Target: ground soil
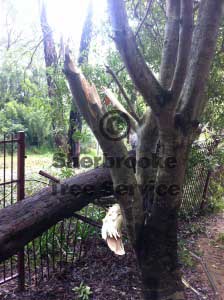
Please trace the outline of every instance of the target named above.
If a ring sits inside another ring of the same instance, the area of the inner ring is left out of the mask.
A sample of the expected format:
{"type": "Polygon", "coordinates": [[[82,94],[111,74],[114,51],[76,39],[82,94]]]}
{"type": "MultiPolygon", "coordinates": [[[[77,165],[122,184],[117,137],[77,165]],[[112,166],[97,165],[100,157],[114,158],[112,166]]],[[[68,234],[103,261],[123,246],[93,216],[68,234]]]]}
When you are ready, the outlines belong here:
{"type": "Polygon", "coordinates": [[[220,235],[224,234],[224,213],[220,213],[216,215],[212,215],[200,218],[196,222],[188,224],[191,229],[187,229],[186,224],[184,224],[185,232],[183,229],[182,234],[186,240],[186,247],[194,254],[190,254],[194,262],[194,266],[191,268],[184,268],[184,277],[196,290],[202,294],[196,298],[196,294],[189,289],[186,289],[187,299],[193,299],[224,300],[224,241],[219,241],[218,239],[220,235]],[[194,257],[195,253],[201,260],[201,261],[194,257]],[[195,233],[191,234],[192,228],[195,233]]]}
{"type": "MultiPolygon", "coordinates": [[[[122,257],[117,257],[110,251],[102,240],[98,239],[86,241],[81,259],[76,262],[73,270],[68,266],[64,268],[62,273],[55,273],[47,282],[43,282],[36,286],[29,287],[25,293],[17,293],[15,283],[11,282],[0,287],[0,300],[11,300],[68,300],[79,299],[77,295],[72,289],[80,285],[81,282],[90,287],[92,292],[90,299],[97,300],[123,300],[141,300],[141,286],[138,273],[131,249],[126,245],[126,255],[122,257]]],[[[193,222],[180,224],[181,233],[179,238],[184,240],[190,259],[193,263],[191,266],[183,266],[183,274],[184,278],[196,291],[186,287],[185,291],[187,300],[200,300],[204,299],[213,300],[217,299],[224,300],[224,246],[221,242],[217,240],[220,232],[224,232],[224,218],[223,214],[218,214],[209,216],[198,218],[193,222]],[[191,251],[201,258],[208,271],[209,276],[213,284],[211,284],[201,263],[188,252],[191,251]],[[219,292],[219,296],[214,293],[219,292]]]]}

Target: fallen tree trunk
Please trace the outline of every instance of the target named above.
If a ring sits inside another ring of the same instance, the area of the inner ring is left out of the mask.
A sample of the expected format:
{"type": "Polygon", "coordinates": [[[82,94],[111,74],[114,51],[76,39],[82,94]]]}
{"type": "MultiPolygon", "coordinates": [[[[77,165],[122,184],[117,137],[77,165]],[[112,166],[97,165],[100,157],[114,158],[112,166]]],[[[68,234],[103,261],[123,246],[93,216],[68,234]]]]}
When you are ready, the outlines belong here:
{"type": "Polygon", "coordinates": [[[15,254],[25,245],[30,241],[37,237],[46,230],[61,220],[72,216],[74,212],[80,210],[91,202],[98,198],[108,196],[114,193],[113,192],[112,183],[110,173],[108,168],[99,167],[66,180],[61,184],[57,184],[53,189],[48,187],[42,190],[38,193],[25,199],[22,201],[0,210],[0,262],[15,254]]]}

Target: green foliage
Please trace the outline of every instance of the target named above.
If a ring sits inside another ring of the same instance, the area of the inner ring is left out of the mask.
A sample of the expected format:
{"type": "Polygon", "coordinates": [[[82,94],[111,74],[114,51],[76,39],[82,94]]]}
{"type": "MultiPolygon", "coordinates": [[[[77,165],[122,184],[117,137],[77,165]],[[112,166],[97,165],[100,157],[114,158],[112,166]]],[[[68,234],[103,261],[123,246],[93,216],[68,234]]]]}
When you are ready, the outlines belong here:
{"type": "MultiPolygon", "coordinates": [[[[96,234],[99,234],[99,230],[95,227],[87,224],[83,222],[79,222],[78,221],[76,230],[77,234],[77,238],[81,240],[85,240],[87,238],[96,236],[96,234]]],[[[99,223],[100,223],[105,216],[105,211],[91,204],[89,204],[88,208],[89,209],[85,208],[80,212],[80,214],[85,216],[99,223]]]]}
{"type": "Polygon", "coordinates": [[[75,175],[75,173],[74,169],[70,168],[65,166],[66,167],[61,168],[59,175],[60,178],[64,179],[69,178],[75,175]]]}
{"type": "Polygon", "coordinates": [[[44,108],[38,107],[33,108],[22,103],[17,102],[13,100],[6,103],[4,107],[0,112],[0,122],[1,134],[11,132],[16,132],[23,129],[26,133],[27,139],[28,144],[33,145],[43,145],[49,137],[50,123],[49,117],[44,108]]]}
{"type": "Polygon", "coordinates": [[[11,64],[7,60],[3,63],[0,75],[1,86],[0,89],[1,93],[0,120],[0,134],[8,132],[16,132],[19,130],[23,130],[26,132],[28,145],[42,145],[48,141],[49,141],[50,131],[50,123],[51,125],[49,110],[49,106],[45,96],[45,88],[41,89],[40,82],[35,83],[36,76],[33,75],[33,78],[24,78],[24,70],[19,66],[11,64]]]}
{"type": "Polygon", "coordinates": [[[223,141],[221,141],[218,146],[215,150],[214,154],[212,156],[211,161],[210,159],[211,165],[211,166],[213,169],[219,166],[223,166],[224,164],[224,145],[223,141]]]}
{"type": "Polygon", "coordinates": [[[223,184],[224,180],[224,174],[221,167],[220,174],[219,172],[215,173],[210,183],[209,190],[210,188],[210,195],[208,205],[208,210],[212,211],[213,212],[217,212],[224,211],[224,188],[223,184]]]}
{"type": "Polygon", "coordinates": [[[79,287],[76,287],[72,289],[77,295],[78,297],[78,299],[85,300],[89,300],[91,295],[92,295],[92,292],[90,287],[86,285],[82,282],[81,283],[79,287]]]}
{"type": "Polygon", "coordinates": [[[192,234],[195,235],[201,234],[205,232],[206,228],[200,224],[198,223],[194,223],[192,222],[188,224],[190,225],[186,227],[188,228],[185,229],[187,234],[192,235],[192,234]]]}
{"type": "Polygon", "coordinates": [[[43,155],[43,157],[50,156],[48,155],[52,156],[52,149],[50,148],[46,145],[41,145],[43,146],[31,146],[26,150],[26,154],[29,155],[35,155],[35,154],[39,155],[43,155]]]}
{"type": "Polygon", "coordinates": [[[220,232],[218,235],[217,239],[216,240],[217,242],[223,245],[224,245],[224,232],[220,232]]]}
{"type": "Polygon", "coordinates": [[[224,25],[223,21],[220,29],[217,43],[216,54],[213,61],[207,92],[208,98],[209,100],[204,113],[203,118],[203,122],[208,124],[209,128],[219,134],[223,132],[224,120],[224,101],[223,103],[224,91],[223,81],[224,75],[224,56],[223,45],[224,25]]]}
{"type": "Polygon", "coordinates": [[[186,247],[186,245],[185,241],[181,239],[180,241],[179,239],[178,248],[179,248],[178,251],[179,258],[181,263],[186,267],[191,267],[191,269],[194,265],[194,261],[189,251],[186,247]]]}
{"type": "MultiPolygon", "coordinates": [[[[14,65],[12,57],[13,53],[7,55],[1,63],[0,82],[0,92],[1,96],[0,109],[0,135],[10,132],[16,132],[23,129],[26,133],[26,141],[28,146],[44,146],[52,147],[53,143],[54,134],[59,133],[67,134],[68,125],[68,116],[70,107],[71,97],[69,92],[62,72],[57,69],[52,74],[55,87],[55,92],[54,99],[50,99],[48,96],[48,91],[46,81],[46,74],[44,68],[37,67],[33,67],[26,72],[24,64],[18,61],[14,65]],[[54,124],[54,132],[52,129],[52,124],[54,124]]],[[[53,72],[50,68],[47,73],[53,72]]]]}
{"type": "Polygon", "coordinates": [[[96,142],[95,138],[93,134],[86,124],[84,121],[82,131],[76,130],[73,135],[73,139],[76,141],[80,141],[81,145],[82,154],[83,153],[88,153],[91,148],[96,148],[96,142]]]}
{"type": "Polygon", "coordinates": [[[54,152],[53,157],[53,161],[52,166],[56,168],[60,168],[69,167],[67,164],[67,157],[66,153],[61,150],[54,152]]]}

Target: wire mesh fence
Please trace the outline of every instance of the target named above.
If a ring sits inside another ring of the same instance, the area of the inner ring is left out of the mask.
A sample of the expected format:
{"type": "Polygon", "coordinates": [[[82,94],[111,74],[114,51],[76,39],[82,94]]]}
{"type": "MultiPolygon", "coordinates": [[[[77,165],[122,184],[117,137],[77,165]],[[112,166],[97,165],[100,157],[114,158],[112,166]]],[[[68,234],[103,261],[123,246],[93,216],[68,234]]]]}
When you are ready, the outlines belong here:
{"type": "Polygon", "coordinates": [[[191,156],[193,159],[193,163],[188,167],[185,178],[185,182],[183,187],[182,202],[180,213],[182,215],[188,215],[196,213],[203,209],[205,205],[207,197],[207,193],[209,182],[212,172],[209,163],[213,155],[215,150],[219,143],[219,139],[214,138],[214,139],[208,142],[208,141],[194,143],[191,150],[191,156]]]}
{"type": "MultiPolygon", "coordinates": [[[[76,261],[81,259],[85,252],[83,248],[86,239],[96,239],[100,233],[101,221],[105,214],[105,209],[95,205],[91,204],[71,218],[60,221],[41,235],[26,245],[23,251],[0,264],[0,285],[18,277],[20,290],[24,289],[24,282],[28,286],[37,285],[41,282],[46,280],[55,273],[62,272],[66,266],[72,267],[76,261]]],[[[24,192],[24,174],[20,172],[24,169],[24,141],[21,143],[21,136],[8,135],[4,137],[0,144],[0,164],[1,168],[0,183],[0,208],[3,208],[20,200],[24,192]]],[[[197,157],[195,164],[191,164],[187,174],[183,190],[183,199],[181,209],[181,213],[186,214],[196,213],[202,209],[206,200],[207,191],[211,174],[209,167],[205,162],[204,157],[212,156],[218,142],[216,141],[195,144],[192,149],[197,157]]]]}

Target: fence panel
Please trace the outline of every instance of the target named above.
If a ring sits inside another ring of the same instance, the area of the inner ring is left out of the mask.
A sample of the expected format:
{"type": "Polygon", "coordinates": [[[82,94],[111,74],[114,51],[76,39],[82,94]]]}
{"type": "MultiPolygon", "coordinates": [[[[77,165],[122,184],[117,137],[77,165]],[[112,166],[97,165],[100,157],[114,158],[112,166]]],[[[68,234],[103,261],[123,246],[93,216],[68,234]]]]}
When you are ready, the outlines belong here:
{"type": "MultiPolygon", "coordinates": [[[[0,208],[4,208],[15,203],[15,202],[20,201],[24,198],[24,192],[25,182],[24,178],[25,170],[25,137],[24,132],[19,132],[16,135],[12,134],[4,135],[2,140],[0,142],[0,208]]],[[[22,249],[18,254],[14,256],[0,264],[0,284],[3,284],[18,277],[19,282],[19,286],[20,290],[24,290],[24,253],[22,249]]]]}
{"type": "Polygon", "coordinates": [[[207,192],[210,178],[212,173],[209,166],[205,161],[213,156],[215,150],[219,142],[219,139],[213,138],[215,139],[209,142],[198,143],[194,143],[192,147],[192,151],[194,154],[196,160],[196,164],[192,166],[188,167],[187,173],[185,177],[185,182],[183,188],[182,203],[180,211],[180,214],[189,215],[197,213],[204,208],[206,202],[207,196],[207,192]]]}

